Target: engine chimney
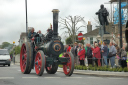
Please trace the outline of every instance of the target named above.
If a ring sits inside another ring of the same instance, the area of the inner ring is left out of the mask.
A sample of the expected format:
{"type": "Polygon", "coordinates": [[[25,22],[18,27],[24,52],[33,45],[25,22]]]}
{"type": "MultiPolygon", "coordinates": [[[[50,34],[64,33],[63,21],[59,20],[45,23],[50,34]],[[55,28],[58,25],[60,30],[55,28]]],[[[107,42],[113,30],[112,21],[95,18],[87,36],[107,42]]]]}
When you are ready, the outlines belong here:
{"type": "Polygon", "coordinates": [[[53,14],[53,36],[55,39],[58,35],[58,18],[59,10],[58,9],[54,9],[52,10],[53,14]]]}

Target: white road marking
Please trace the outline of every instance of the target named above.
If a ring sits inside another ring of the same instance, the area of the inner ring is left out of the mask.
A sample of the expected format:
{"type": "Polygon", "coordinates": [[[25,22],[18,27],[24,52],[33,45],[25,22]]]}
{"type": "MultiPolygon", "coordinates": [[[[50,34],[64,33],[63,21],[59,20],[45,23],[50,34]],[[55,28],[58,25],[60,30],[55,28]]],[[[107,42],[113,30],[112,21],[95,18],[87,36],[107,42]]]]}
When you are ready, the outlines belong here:
{"type": "Polygon", "coordinates": [[[111,79],[124,79],[122,78],[108,78],[111,79]]]}
{"type": "Polygon", "coordinates": [[[23,77],[21,77],[26,79],[27,78],[29,79],[30,78],[39,78],[37,77],[23,77]]]}
{"type": "Polygon", "coordinates": [[[68,78],[83,78],[81,77],[65,77],[68,78]]]}
{"type": "Polygon", "coordinates": [[[14,77],[0,77],[0,79],[14,79],[14,77]]]}
{"type": "Polygon", "coordinates": [[[102,78],[100,77],[86,77],[89,78],[102,78]]]}
{"type": "Polygon", "coordinates": [[[46,78],[61,78],[59,77],[43,77],[46,78]]]}
{"type": "Polygon", "coordinates": [[[21,68],[19,67],[10,67],[13,68],[21,68]]]}

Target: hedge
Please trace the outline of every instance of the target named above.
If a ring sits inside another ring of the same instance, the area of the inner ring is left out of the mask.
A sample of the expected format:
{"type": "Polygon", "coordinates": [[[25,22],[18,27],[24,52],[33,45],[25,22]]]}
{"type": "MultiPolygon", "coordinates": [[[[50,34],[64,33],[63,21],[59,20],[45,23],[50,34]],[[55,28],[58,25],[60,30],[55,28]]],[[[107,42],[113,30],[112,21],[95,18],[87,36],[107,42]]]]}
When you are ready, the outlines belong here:
{"type": "MultiPolygon", "coordinates": [[[[108,67],[110,66],[106,67],[108,66],[100,67],[94,66],[94,67],[91,65],[87,66],[89,67],[78,65],[77,64],[74,68],[74,69],[81,70],[86,70],[99,71],[104,71],[117,72],[128,72],[128,68],[127,67],[123,68],[121,67],[113,68],[108,67]]],[[[63,65],[59,65],[60,68],[63,68],[63,65]]]]}

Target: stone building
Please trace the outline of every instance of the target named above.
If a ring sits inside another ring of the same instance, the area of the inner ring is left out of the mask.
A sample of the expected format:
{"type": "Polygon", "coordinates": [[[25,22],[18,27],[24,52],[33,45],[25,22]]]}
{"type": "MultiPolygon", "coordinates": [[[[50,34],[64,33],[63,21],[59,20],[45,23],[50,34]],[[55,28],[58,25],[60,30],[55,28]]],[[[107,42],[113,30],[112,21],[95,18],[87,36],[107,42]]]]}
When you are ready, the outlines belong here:
{"type": "MultiPolygon", "coordinates": [[[[27,42],[27,37],[26,32],[23,32],[20,34],[20,38],[18,42],[19,42],[19,46],[23,46],[21,45],[25,42],[27,42]]],[[[28,34],[32,28],[33,27],[28,27],[28,34]]]]}

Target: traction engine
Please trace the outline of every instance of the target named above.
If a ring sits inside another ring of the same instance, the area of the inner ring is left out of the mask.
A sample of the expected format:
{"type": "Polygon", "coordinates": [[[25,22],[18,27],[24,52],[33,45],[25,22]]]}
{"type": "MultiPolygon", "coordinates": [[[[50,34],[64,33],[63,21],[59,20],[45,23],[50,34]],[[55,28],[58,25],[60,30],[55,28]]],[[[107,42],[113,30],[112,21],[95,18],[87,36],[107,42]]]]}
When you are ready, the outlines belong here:
{"type": "Polygon", "coordinates": [[[41,76],[44,72],[45,68],[48,74],[55,74],[57,72],[58,66],[59,65],[63,65],[63,70],[65,75],[67,76],[71,76],[73,74],[74,68],[74,57],[72,53],[70,52],[65,52],[64,54],[64,46],[62,42],[61,41],[60,37],[58,35],[58,15],[59,11],[58,9],[54,9],[52,10],[53,14],[53,30],[48,30],[48,32],[45,37],[40,37],[39,34],[36,34],[31,40],[27,40],[27,42],[22,44],[20,55],[20,64],[21,72],[24,74],[29,74],[31,71],[31,69],[35,68],[35,71],[37,75],[41,76]],[[59,57],[59,56],[62,52],[63,53],[63,57],[59,57]]]}

